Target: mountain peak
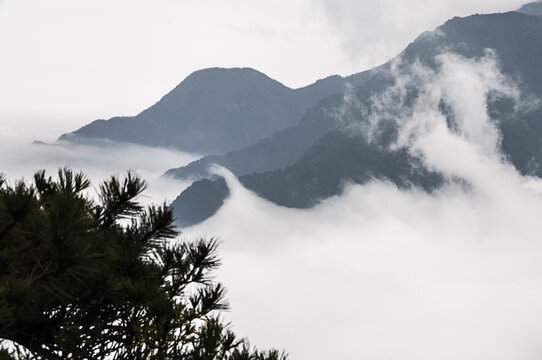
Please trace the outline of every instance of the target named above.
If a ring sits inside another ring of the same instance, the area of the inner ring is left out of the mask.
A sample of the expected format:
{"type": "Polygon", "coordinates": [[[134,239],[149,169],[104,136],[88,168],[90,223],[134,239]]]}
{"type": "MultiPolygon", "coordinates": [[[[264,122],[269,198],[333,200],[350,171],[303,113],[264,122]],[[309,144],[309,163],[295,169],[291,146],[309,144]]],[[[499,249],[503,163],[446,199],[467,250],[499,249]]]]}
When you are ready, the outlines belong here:
{"type": "Polygon", "coordinates": [[[181,83],[197,79],[199,81],[207,79],[217,80],[220,79],[225,79],[229,80],[237,78],[250,81],[251,80],[258,81],[265,80],[273,82],[282,85],[277,81],[269,77],[265,74],[255,69],[248,67],[236,67],[230,68],[212,67],[199,70],[193,72],[181,83]]]}
{"type": "MultiPolygon", "coordinates": [[[[277,131],[296,125],[307,111],[323,98],[343,91],[346,80],[338,76],[330,77],[304,88],[294,90],[252,68],[245,67],[227,68],[212,67],[193,72],[178,85],[155,104],[134,117],[117,117],[104,121],[95,121],[72,133],[60,138],[76,142],[88,139],[105,139],[154,146],[171,147],[190,152],[202,154],[221,154],[253,144],[271,135],[277,131]]],[[[351,79],[354,84],[360,84],[369,79],[362,74],[351,79]]]]}
{"type": "MultiPolygon", "coordinates": [[[[336,122],[337,108],[351,116],[354,122],[374,127],[370,120],[374,106],[371,99],[378,98],[396,84],[389,68],[383,67],[381,76],[376,76],[352,92],[355,100],[345,105],[343,97],[335,96],[320,102],[306,116],[298,127],[280,132],[260,144],[221,158],[208,158],[178,171],[184,176],[218,161],[237,175],[242,185],[262,197],[279,205],[299,208],[310,207],[322,200],[341,193],[344,183],[365,183],[374,179],[386,179],[401,188],[411,186],[430,191],[441,185],[445,178],[425,166],[403,149],[390,149],[388,145],[397,134],[397,118],[380,119],[381,133],[368,143],[363,137],[350,137],[339,131],[345,123],[336,122]],[[266,165],[267,169],[254,167],[250,173],[246,164],[255,163],[266,165]]],[[[453,18],[433,32],[422,34],[400,54],[402,67],[407,71],[418,64],[438,71],[438,56],[445,53],[453,53],[466,59],[474,60],[487,54],[487,48],[495,50],[500,71],[504,77],[514,79],[521,93],[536,98],[542,98],[542,74],[539,69],[542,58],[542,18],[515,12],[453,18]]],[[[502,137],[502,152],[520,173],[542,175],[542,170],[538,165],[542,160],[542,127],[540,123],[542,108],[516,111],[513,99],[499,98],[487,102],[487,111],[502,137]]],[[[204,215],[213,214],[227,195],[226,191],[215,191],[223,186],[217,181],[201,181],[198,185],[187,189],[172,204],[178,217],[188,219],[189,225],[204,220],[204,215]],[[186,210],[199,205],[208,194],[217,194],[206,211],[185,214],[186,210]]],[[[401,113],[409,113],[421,91],[409,91],[408,101],[391,104],[401,113]]],[[[351,133],[353,129],[347,125],[347,132],[351,133]]],[[[446,106],[446,98],[441,102],[446,106]]]]}

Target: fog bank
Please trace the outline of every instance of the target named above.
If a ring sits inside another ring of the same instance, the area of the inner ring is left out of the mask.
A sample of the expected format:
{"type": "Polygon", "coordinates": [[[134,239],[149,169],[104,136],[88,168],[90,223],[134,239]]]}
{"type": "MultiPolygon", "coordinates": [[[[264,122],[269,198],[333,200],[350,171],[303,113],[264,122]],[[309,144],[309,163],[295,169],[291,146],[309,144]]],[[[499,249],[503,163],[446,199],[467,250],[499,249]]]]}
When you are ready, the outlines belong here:
{"type": "Polygon", "coordinates": [[[80,145],[56,141],[57,136],[70,129],[69,120],[59,121],[52,119],[38,117],[30,119],[10,116],[4,118],[2,132],[0,132],[0,170],[11,182],[23,178],[30,183],[33,175],[37,170],[44,169],[48,175],[55,176],[59,167],[68,167],[74,170],[82,171],[92,180],[92,189],[97,189],[101,182],[112,175],[121,175],[130,170],[135,172],[149,182],[149,189],[141,196],[141,201],[145,203],[163,203],[166,199],[169,203],[190,184],[187,182],[161,177],[164,172],[171,168],[185,165],[199,157],[199,155],[186,153],[165,149],[154,148],[132,144],[116,144],[112,143],[99,146],[80,145]],[[42,144],[34,144],[34,140],[45,142],[42,144]]]}
{"type": "MultiPolygon", "coordinates": [[[[394,147],[405,147],[428,167],[442,173],[448,178],[462,178],[463,182],[452,182],[431,195],[417,190],[401,190],[386,181],[347,186],[343,195],[332,198],[309,210],[285,209],[263,200],[241,186],[234,176],[224,170],[232,195],[215,216],[202,224],[186,230],[184,237],[217,236],[223,241],[219,252],[224,262],[216,277],[227,286],[232,310],[227,316],[238,334],[249,338],[255,346],[284,348],[295,359],[327,360],[331,359],[418,360],[450,359],[475,360],[539,359],[542,355],[542,253],[540,217],[542,213],[542,183],[540,179],[519,175],[500,153],[500,134],[486,113],[487,95],[498,94],[515,99],[519,108],[539,105],[526,94],[520,94],[514,83],[500,74],[494,54],[474,61],[448,55],[441,57],[442,71],[436,72],[419,65],[405,72],[396,67],[397,86],[372,102],[380,111],[365,124],[349,124],[352,130],[371,137],[371,126],[393,113],[402,133],[394,147]],[[423,90],[412,111],[402,111],[404,85],[415,83],[423,90]],[[438,108],[441,99],[445,99],[455,114],[455,127],[452,131],[438,108]]],[[[37,169],[44,168],[51,172],[65,165],[88,172],[95,186],[105,177],[131,168],[151,182],[151,189],[143,200],[161,203],[165,198],[172,200],[186,184],[161,182],[158,178],[166,169],[183,165],[193,159],[193,155],[129,145],[104,147],[31,145],[34,138],[50,141],[60,134],[50,130],[45,122],[31,131],[21,133],[16,123],[0,134],[0,170],[11,178],[28,177],[37,169]]]]}
{"type": "Polygon", "coordinates": [[[494,53],[477,60],[468,60],[450,54],[440,57],[441,71],[435,72],[418,64],[405,72],[395,66],[397,85],[372,103],[379,112],[359,129],[369,137],[371,126],[393,114],[401,130],[394,148],[405,147],[429,168],[440,172],[450,179],[458,178],[431,195],[417,190],[399,190],[392,184],[381,182],[347,186],[343,195],[326,200],[311,210],[284,209],[263,200],[241,186],[234,176],[223,171],[233,193],[214,218],[189,230],[188,235],[218,236],[223,240],[222,253],[224,264],[219,276],[229,290],[232,308],[230,316],[236,332],[248,336],[257,346],[273,346],[287,349],[295,359],[473,359],[539,359],[542,355],[542,328],[539,323],[542,313],[542,247],[540,240],[542,207],[542,183],[540,179],[519,175],[500,152],[500,134],[487,114],[487,96],[505,96],[515,100],[519,111],[528,106],[538,106],[536,100],[518,91],[514,83],[500,74],[494,53]],[[403,103],[406,84],[417,84],[421,92],[412,111],[404,111],[403,103]],[[452,108],[455,122],[452,130],[439,110],[440,99],[452,108]]]}

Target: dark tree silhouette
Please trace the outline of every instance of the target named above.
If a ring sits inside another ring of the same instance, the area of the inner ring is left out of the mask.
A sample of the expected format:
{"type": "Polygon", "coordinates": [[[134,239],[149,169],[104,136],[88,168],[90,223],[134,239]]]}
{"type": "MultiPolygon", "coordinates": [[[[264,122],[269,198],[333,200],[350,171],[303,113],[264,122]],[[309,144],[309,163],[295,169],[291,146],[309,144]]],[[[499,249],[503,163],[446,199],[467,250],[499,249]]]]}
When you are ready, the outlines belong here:
{"type": "Polygon", "coordinates": [[[211,271],[219,265],[216,239],[189,241],[176,239],[178,233],[173,226],[173,215],[167,206],[143,208],[135,199],[146,187],[146,182],[129,172],[123,179],[112,177],[100,186],[98,200],[94,200],[85,193],[91,182],[82,174],[63,168],[55,181],[42,170],[34,175],[34,185],[27,185],[22,180],[10,186],[0,177],[0,339],[7,344],[0,354],[0,358],[33,359],[106,359],[269,360],[286,359],[285,355],[274,350],[262,352],[251,348],[245,340],[237,339],[220,317],[220,312],[226,309],[225,289],[211,278],[211,271]]]}

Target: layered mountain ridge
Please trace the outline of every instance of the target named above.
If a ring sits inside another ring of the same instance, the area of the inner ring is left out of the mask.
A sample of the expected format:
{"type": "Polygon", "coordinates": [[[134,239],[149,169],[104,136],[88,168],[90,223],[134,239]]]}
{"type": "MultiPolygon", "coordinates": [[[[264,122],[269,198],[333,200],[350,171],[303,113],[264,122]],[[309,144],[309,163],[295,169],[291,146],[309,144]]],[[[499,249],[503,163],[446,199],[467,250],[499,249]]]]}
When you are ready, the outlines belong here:
{"type": "MultiPolygon", "coordinates": [[[[420,167],[409,154],[401,151],[391,151],[387,145],[394,141],[396,135],[395,120],[382,121],[379,137],[373,143],[366,143],[362,136],[352,135],[348,126],[342,126],[346,115],[348,123],[364,124],[370,116],[369,99],[377,97],[394,85],[395,80],[389,65],[381,67],[371,80],[348,92],[349,102],[341,95],[333,96],[322,101],[305,116],[298,126],[281,131],[288,134],[303,133],[308,129],[314,129],[313,125],[303,128],[303,124],[319,124],[320,133],[315,133],[313,143],[308,148],[290,152],[287,157],[291,164],[270,169],[254,166],[248,171],[233,160],[231,168],[245,187],[266,199],[280,205],[299,208],[311,207],[321,200],[340,193],[345,182],[364,183],[373,179],[389,180],[401,187],[415,186],[430,191],[440,185],[443,180],[441,175],[420,167]]],[[[438,54],[453,53],[466,59],[479,59],[486,55],[489,48],[495,53],[500,68],[504,75],[516,81],[523,93],[542,100],[542,73],[539,68],[542,61],[542,18],[515,12],[501,14],[479,15],[451,19],[432,33],[424,34],[406,48],[400,56],[400,67],[407,69],[418,63],[435,70],[439,67],[438,54]]],[[[521,173],[542,176],[542,168],[536,164],[542,163],[542,112],[539,106],[520,112],[515,111],[514,99],[500,98],[488,103],[488,111],[502,136],[502,151],[508,159],[521,173]]],[[[193,203],[186,199],[201,199],[213,189],[222,188],[218,198],[213,199],[213,203],[219,207],[227,196],[222,179],[205,180],[205,186],[197,182],[182,193],[172,204],[181,226],[188,226],[204,220],[212,210],[198,216],[194,212],[193,203]]],[[[183,175],[207,175],[192,165],[169,173],[183,175]]],[[[267,152],[282,153],[280,142],[276,137],[267,138],[267,152]]],[[[220,164],[228,167],[227,160],[248,155],[250,151],[240,152],[217,158],[220,164]]],[[[400,105],[406,108],[416,100],[417,92],[414,86],[410,100],[400,105]]],[[[209,162],[200,166],[207,166],[213,159],[203,160],[209,162]]],[[[312,138],[303,144],[311,143],[312,138]]],[[[290,141],[295,142],[295,135],[290,141]]]]}
{"type": "MultiPolygon", "coordinates": [[[[435,74],[440,71],[442,54],[453,54],[474,64],[489,55],[497,61],[498,68],[525,97],[520,99],[504,94],[487,93],[487,111],[500,136],[499,145],[505,160],[523,174],[542,177],[542,72],[542,1],[524,5],[516,12],[455,17],[433,31],[423,33],[393,60],[379,67],[347,77],[331,76],[299,89],[291,89],[255,70],[248,68],[213,68],[196,71],[154,105],[135,116],[95,121],[60,138],[73,142],[98,142],[102,139],[171,148],[206,155],[200,159],[185,166],[167,171],[166,176],[195,181],[171,204],[181,227],[197,224],[211,216],[220,208],[230,193],[225,180],[208,171],[214,163],[230,170],[248,190],[278,205],[296,208],[309,208],[329,197],[340,194],[346,183],[362,184],[375,180],[391,182],[401,188],[415,187],[431,192],[451,180],[442,174],[425,167],[422,161],[404,148],[391,146],[398,140],[401,114],[412,112],[423,89],[415,82],[405,84],[404,98],[396,101],[376,125],[371,123],[375,110],[375,99],[385,98],[398,82],[398,73],[406,73],[420,66],[435,74]],[[368,140],[366,130],[374,126],[372,139],[368,140]],[[528,98],[531,106],[519,104],[528,98]]],[[[443,97],[439,106],[440,113],[445,116],[450,129],[457,125],[454,112],[443,97]]]]}
{"type": "Polygon", "coordinates": [[[211,68],[194,72],[153,106],[132,117],[117,117],[107,120],[97,120],[71,133],[62,135],[59,139],[74,142],[91,142],[95,139],[105,139],[120,142],[129,142],[143,145],[165,147],[198,154],[220,154],[247,146],[271,135],[277,131],[290,127],[298,123],[302,116],[321,99],[330,95],[341,92],[350,84],[357,86],[370,79],[370,73],[360,73],[345,78],[338,76],[331,76],[299,89],[291,89],[259,72],[250,68],[235,68],[229,69],[211,68]]]}

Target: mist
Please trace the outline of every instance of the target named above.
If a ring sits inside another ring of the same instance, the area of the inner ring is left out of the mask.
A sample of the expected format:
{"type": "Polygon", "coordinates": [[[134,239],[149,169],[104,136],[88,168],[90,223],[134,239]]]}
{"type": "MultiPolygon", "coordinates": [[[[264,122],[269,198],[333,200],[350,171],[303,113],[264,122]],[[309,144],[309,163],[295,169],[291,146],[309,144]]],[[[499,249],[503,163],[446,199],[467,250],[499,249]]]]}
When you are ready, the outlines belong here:
{"type": "Polygon", "coordinates": [[[161,204],[165,201],[172,202],[190,183],[161,176],[170,168],[183,166],[200,157],[200,155],[181,152],[169,149],[154,148],[128,143],[123,144],[104,142],[99,146],[81,145],[56,140],[59,135],[70,130],[73,120],[68,119],[32,118],[16,116],[6,116],[2,123],[3,128],[0,134],[0,171],[11,182],[22,180],[31,183],[35,172],[44,169],[48,175],[55,177],[59,168],[67,167],[73,170],[84,172],[91,180],[90,194],[94,195],[101,182],[113,175],[123,175],[128,171],[132,171],[139,175],[149,183],[149,187],[141,197],[141,202],[147,204],[154,203],[161,204]]]}
{"type": "MultiPolygon", "coordinates": [[[[500,134],[487,114],[487,98],[492,94],[510,97],[517,102],[518,111],[539,104],[527,94],[520,94],[515,84],[500,73],[495,55],[490,52],[478,60],[469,60],[453,55],[442,55],[438,72],[418,65],[405,72],[398,63],[394,66],[397,85],[372,102],[377,112],[365,123],[349,124],[351,130],[370,137],[372,125],[394,113],[402,134],[392,146],[406,148],[425,165],[453,181],[431,194],[415,189],[403,190],[390,183],[374,181],[364,185],[346,184],[343,194],[323,201],[311,210],[286,209],[265,201],[241,186],[235,177],[224,169],[219,170],[227,179],[232,194],[216,215],[202,224],[185,230],[182,238],[218,237],[222,243],[219,254],[224,261],[215,278],[227,287],[231,310],[226,316],[236,334],[247,337],[255,346],[284,349],[295,359],[461,359],[470,360],[539,359],[542,355],[542,328],[539,323],[542,313],[542,248],[540,242],[540,216],[542,212],[542,180],[519,174],[500,152],[500,134]],[[415,82],[422,91],[412,111],[401,112],[404,87],[415,82]],[[441,99],[445,99],[455,114],[456,128],[451,130],[438,107],[441,99]]],[[[61,165],[83,170],[92,178],[94,187],[108,175],[134,170],[152,183],[142,201],[159,203],[173,200],[188,184],[160,178],[165,169],[185,165],[198,155],[126,144],[97,147],[59,143],[53,145],[33,145],[34,139],[52,142],[60,133],[70,130],[69,124],[51,126],[53,120],[34,120],[28,132],[20,130],[19,119],[14,119],[0,137],[0,169],[11,181],[21,177],[28,179],[35,170],[45,168],[51,175],[61,165]]]]}
{"type": "MultiPolygon", "coordinates": [[[[540,242],[540,217],[542,213],[542,183],[539,178],[520,175],[500,151],[500,134],[487,113],[487,98],[496,94],[515,99],[518,111],[539,104],[527,94],[521,94],[512,81],[500,73],[495,55],[490,52],[475,61],[448,54],[440,57],[438,72],[417,64],[405,71],[397,64],[394,68],[397,85],[373,102],[378,111],[367,123],[374,124],[393,113],[401,129],[399,138],[392,147],[404,147],[431,169],[439,172],[451,181],[431,195],[418,189],[401,190],[391,183],[374,181],[364,185],[347,184],[342,195],[326,200],[311,210],[286,209],[265,201],[241,186],[232,174],[223,169],[218,171],[226,178],[232,194],[213,218],[186,231],[185,236],[218,236],[222,241],[223,265],[217,277],[228,287],[232,310],[228,317],[237,333],[248,336],[256,346],[285,348],[295,359],[539,359],[542,355],[542,328],[539,323],[542,312],[542,246],[540,242]],[[422,90],[412,111],[402,111],[405,86],[414,83],[422,90]],[[455,115],[455,126],[452,130],[438,108],[442,98],[450,105],[455,115]]],[[[371,128],[361,122],[359,131],[368,136],[371,128]]]]}
{"type": "MultiPolygon", "coordinates": [[[[225,285],[231,310],[224,315],[237,335],[247,338],[256,347],[285,349],[293,360],[367,359],[374,360],[538,360],[542,358],[542,179],[519,173],[501,151],[502,137],[486,110],[492,96],[513,99],[517,113],[541,105],[541,100],[519,91],[517,83],[500,73],[497,55],[490,51],[474,61],[450,54],[439,56],[437,71],[417,64],[406,69],[398,58],[391,68],[397,84],[371,102],[371,115],[362,122],[341,119],[350,132],[371,141],[380,121],[394,119],[401,132],[392,149],[405,149],[424,166],[443,175],[447,183],[431,194],[416,188],[400,189],[392,183],[375,180],[362,185],[345,182],[343,193],[306,210],[283,208],[265,200],[243,187],[229,170],[216,169],[227,181],[231,194],[216,215],[199,225],[184,229],[180,239],[219,238],[222,263],[214,278],[225,285]],[[421,90],[416,104],[405,111],[406,86],[414,84],[421,90]],[[452,128],[438,107],[445,100],[455,117],[452,128]]],[[[70,1],[0,0],[0,44],[4,52],[0,60],[0,171],[11,183],[21,178],[30,183],[35,170],[43,169],[53,177],[61,166],[85,172],[92,180],[91,194],[105,178],[132,170],[151,184],[140,199],[144,204],[170,202],[191,183],[160,177],[166,170],[188,164],[200,155],[130,144],[82,145],[56,141],[58,137],[98,118],[136,114],[157,101],[193,71],[207,67],[253,67],[295,89],[332,74],[347,75],[377,66],[395,56],[423,31],[434,29],[453,16],[516,10],[525,2],[517,0],[369,1],[339,0],[305,0],[262,2],[235,0],[230,2],[130,1],[70,1]]],[[[344,109],[361,106],[348,92],[344,98],[344,109]]]]}

